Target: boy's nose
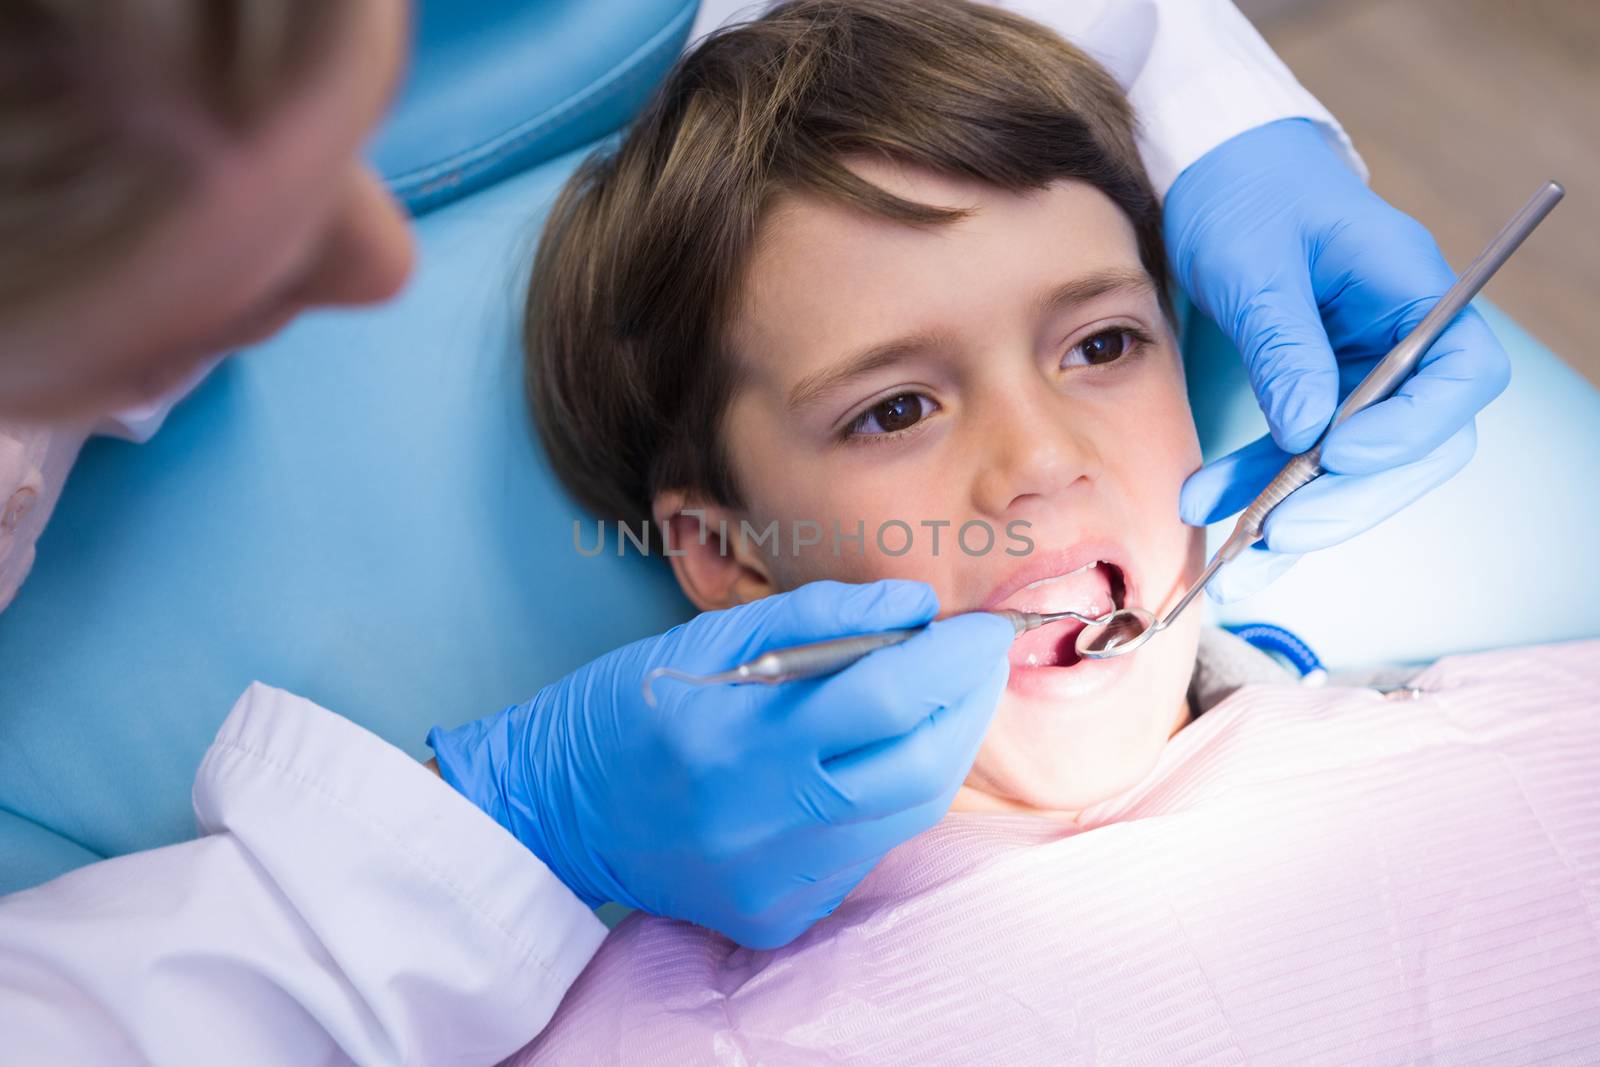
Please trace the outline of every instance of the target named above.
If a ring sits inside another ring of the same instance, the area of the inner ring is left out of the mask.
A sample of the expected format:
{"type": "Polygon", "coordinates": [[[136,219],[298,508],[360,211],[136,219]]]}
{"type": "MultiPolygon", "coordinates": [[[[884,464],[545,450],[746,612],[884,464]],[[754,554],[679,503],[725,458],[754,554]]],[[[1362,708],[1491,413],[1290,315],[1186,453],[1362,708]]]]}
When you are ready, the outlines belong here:
{"type": "Polygon", "coordinates": [[[985,418],[976,485],[977,506],[985,513],[1003,516],[1089,487],[1098,478],[1102,464],[1089,423],[1075,419],[1056,391],[1043,384],[1009,396],[991,417],[985,418]]]}

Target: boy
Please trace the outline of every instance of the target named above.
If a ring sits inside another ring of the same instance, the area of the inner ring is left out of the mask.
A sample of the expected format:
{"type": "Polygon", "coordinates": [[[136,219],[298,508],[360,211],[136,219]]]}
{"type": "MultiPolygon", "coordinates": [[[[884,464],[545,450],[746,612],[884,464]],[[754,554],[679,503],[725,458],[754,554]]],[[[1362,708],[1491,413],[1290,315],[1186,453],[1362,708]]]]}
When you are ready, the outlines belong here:
{"type": "MultiPolygon", "coordinates": [[[[721,608],[820,579],[916,578],[932,584],[946,613],[997,607],[1098,612],[1125,601],[1156,609],[1195,576],[1200,536],[1177,519],[1178,489],[1200,458],[1169,318],[1158,205],[1138,159],[1129,107],[1113,80],[1087,57],[1037,25],[986,6],[894,0],[859,5],[815,0],[788,5],[706,43],[688,57],[615,154],[590,161],[554,208],[536,264],[527,318],[528,382],[542,436],[559,476],[579,499],[606,518],[654,519],[670,532],[678,581],[700,609],[721,608]],[[783,533],[810,523],[829,536],[758,542],[747,534],[775,523],[783,533]],[[977,554],[984,529],[1026,534],[1031,550],[1013,537],[977,554]]],[[[1135,784],[1185,721],[1199,617],[1193,613],[1138,656],[1092,663],[1071,655],[1074,626],[1049,626],[1015,642],[1010,683],[957,808],[1072,812],[1135,784]]]]}

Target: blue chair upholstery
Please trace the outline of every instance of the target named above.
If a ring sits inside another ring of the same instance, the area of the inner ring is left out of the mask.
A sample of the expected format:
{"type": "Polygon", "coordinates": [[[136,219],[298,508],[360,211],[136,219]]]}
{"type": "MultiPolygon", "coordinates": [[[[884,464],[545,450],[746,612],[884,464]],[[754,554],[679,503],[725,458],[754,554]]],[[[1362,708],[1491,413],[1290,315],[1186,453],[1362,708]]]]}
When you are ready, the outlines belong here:
{"type": "Polygon", "coordinates": [[[92,862],[103,857],[80,846],[59,833],[7,812],[0,811],[0,864],[0,893],[40,884],[68,871],[92,862]]]}
{"type": "MultiPolygon", "coordinates": [[[[35,883],[93,858],[171,843],[193,833],[188,791],[196,765],[233,701],[254,678],[293,690],[349,717],[420,757],[427,727],[493,712],[608,648],[670,626],[689,612],[660,561],[577,554],[572,543],[577,509],[557,486],[538,452],[522,399],[516,332],[525,272],[544,212],[583,150],[552,158],[442,206],[419,220],[420,269],[398,301],[377,310],[311,315],[271,342],[222,365],[145,446],[101,440],[87,448],[41,545],[34,573],[0,623],[0,891],[35,883]]],[[[1600,634],[1600,604],[1577,594],[1596,587],[1593,546],[1600,506],[1576,478],[1600,459],[1600,396],[1522,332],[1494,317],[1517,363],[1517,383],[1483,421],[1481,456],[1465,477],[1369,539],[1390,549],[1341,566],[1309,560],[1248,615],[1273,617],[1310,638],[1332,661],[1420,657],[1489,644],[1600,634]],[[1418,603],[1428,624],[1352,624],[1354,610],[1418,603]],[[1537,603],[1511,587],[1518,563],[1561,577],[1539,584],[1537,603]]],[[[1235,357],[1199,323],[1188,344],[1196,408],[1209,455],[1256,433],[1235,357]]],[[[629,0],[651,22],[598,60],[597,84],[682,18],[683,4],[629,0]]],[[[390,131],[375,152],[399,176],[433,173],[401,131],[390,131]]],[[[463,167],[457,192],[545,151],[463,167]]],[[[559,4],[522,4],[534,26],[559,4]]],[[[575,77],[557,85],[562,99],[583,97],[575,77]]],[[[477,142],[464,137],[440,158],[458,159],[477,142]]],[[[606,112],[584,139],[605,136],[615,112],[606,112]]],[[[555,103],[529,99],[528,115],[546,115],[555,103]]],[[[415,76],[450,81],[427,60],[415,76]]],[[[416,204],[435,203],[422,182],[416,204]]]]}
{"type": "Polygon", "coordinates": [[[409,74],[389,119],[370,148],[369,157],[400,199],[417,215],[593,141],[598,136],[620,127],[639,109],[681,51],[699,5],[698,0],[629,0],[601,3],[566,0],[435,0],[420,5],[414,30],[418,44],[409,74]]]}

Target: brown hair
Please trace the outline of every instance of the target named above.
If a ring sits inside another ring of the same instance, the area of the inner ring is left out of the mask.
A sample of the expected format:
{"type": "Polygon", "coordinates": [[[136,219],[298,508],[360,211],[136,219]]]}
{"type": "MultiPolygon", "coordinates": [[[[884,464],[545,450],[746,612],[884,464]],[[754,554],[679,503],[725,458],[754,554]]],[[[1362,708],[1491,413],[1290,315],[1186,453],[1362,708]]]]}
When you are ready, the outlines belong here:
{"type": "Polygon", "coordinates": [[[349,4],[340,0],[5,0],[0,5],[0,315],[72,278],[81,279],[137,242],[181,199],[194,173],[195,134],[239,133],[259,122],[292,81],[325,49],[336,25],[346,20],[349,4]]]}
{"type": "Polygon", "coordinates": [[[551,212],[533,267],[524,326],[528,394],[542,440],[558,477],[579,501],[603,517],[646,521],[657,492],[681,488],[736,507],[739,494],[717,432],[737,374],[723,335],[765,209],[787,189],[814,192],[911,225],[934,225],[966,214],[907,201],[861,179],[842,162],[852,155],[873,155],[1017,191],[1037,190],[1059,179],[1081,179],[1107,195],[1133,223],[1143,264],[1166,298],[1159,206],[1137,154],[1131,108],[1113,79],[1088,57],[1035,22],[964,0],[794,0],[758,19],[714,34],[683,58],[617,148],[596,153],[572,176],[551,212]]]}

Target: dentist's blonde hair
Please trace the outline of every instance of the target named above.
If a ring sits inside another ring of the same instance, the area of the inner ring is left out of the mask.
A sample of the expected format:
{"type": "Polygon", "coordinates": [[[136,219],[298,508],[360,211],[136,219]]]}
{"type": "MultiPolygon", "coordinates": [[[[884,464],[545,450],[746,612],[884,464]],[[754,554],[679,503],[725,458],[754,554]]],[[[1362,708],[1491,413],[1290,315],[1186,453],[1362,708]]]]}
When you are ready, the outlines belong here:
{"type": "Polygon", "coordinates": [[[194,154],[204,142],[248,132],[323,51],[350,7],[347,0],[4,0],[0,5],[0,320],[39,295],[92,274],[141,240],[182,198],[198,168],[194,154]]]}

